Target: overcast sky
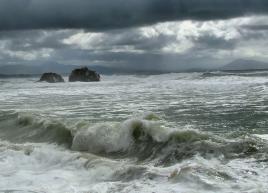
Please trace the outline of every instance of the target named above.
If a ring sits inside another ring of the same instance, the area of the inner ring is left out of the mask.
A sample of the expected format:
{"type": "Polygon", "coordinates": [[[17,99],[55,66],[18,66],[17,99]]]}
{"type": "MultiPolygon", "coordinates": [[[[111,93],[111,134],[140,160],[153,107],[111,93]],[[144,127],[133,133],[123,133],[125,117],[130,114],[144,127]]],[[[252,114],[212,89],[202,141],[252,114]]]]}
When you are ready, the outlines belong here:
{"type": "Polygon", "coordinates": [[[64,64],[95,66],[94,65],[122,68],[146,70],[168,70],[173,71],[189,68],[201,68],[216,67],[237,59],[253,59],[268,62],[268,0],[0,0],[0,66],[19,64],[39,65],[49,62],[56,62],[64,64]]]}

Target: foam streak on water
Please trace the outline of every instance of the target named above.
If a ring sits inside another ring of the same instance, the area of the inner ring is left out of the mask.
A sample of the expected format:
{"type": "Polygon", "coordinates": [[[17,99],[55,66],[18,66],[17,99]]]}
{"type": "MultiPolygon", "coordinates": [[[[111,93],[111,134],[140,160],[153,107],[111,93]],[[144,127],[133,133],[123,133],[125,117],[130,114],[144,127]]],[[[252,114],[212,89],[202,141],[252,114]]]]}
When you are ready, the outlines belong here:
{"type": "Polygon", "coordinates": [[[102,82],[86,83],[70,83],[58,84],[36,83],[34,78],[0,80],[0,192],[16,193],[21,192],[30,193],[34,192],[55,193],[62,192],[119,193],[134,193],[149,192],[162,193],[221,192],[226,193],[235,192],[268,193],[268,129],[268,80],[266,72],[228,73],[217,72],[215,73],[204,73],[169,74],[146,76],[120,75],[104,76],[102,82]]]}

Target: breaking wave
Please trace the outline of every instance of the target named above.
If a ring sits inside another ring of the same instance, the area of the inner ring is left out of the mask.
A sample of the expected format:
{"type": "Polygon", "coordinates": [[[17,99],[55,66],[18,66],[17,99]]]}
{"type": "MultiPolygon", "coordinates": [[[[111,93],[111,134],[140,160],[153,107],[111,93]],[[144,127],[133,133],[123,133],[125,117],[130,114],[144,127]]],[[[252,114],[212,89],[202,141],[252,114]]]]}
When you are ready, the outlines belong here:
{"type": "Polygon", "coordinates": [[[39,117],[35,115],[29,113],[1,112],[0,115],[0,132],[1,130],[0,138],[6,139],[12,142],[18,143],[29,142],[48,142],[61,144],[70,145],[72,138],[71,130],[62,122],[59,120],[51,120],[44,117],[39,117]]]}
{"type": "Polygon", "coordinates": [[[235,158],[241,158],[251,156],[257,156],[268,150],[266,143],[255,136],[240,136],[233,138],[229,138],[222,136],[216,136],[210,133],[192,129],[185,129],[169,128],[165,127],[159,117],[152,113],[139,117],[131,118],[120,123],[114,123],[92,124],[88,121],[84,120],[79,120],[72,124],[62,120],[55,120],[24,113],[13,113],[5,114],[1,113],[0,117],[1,131],[0,137],[10,141],[23,142],[47,142],[61,144],[65,145],[75,151],[83,151],[103,156],[116,157],[134,158],[138,161],[147,162],[153,162],[157,165],[171,165],[172,163],[198,155],[205,157],[223,156],[230,159],[235,158]]]}

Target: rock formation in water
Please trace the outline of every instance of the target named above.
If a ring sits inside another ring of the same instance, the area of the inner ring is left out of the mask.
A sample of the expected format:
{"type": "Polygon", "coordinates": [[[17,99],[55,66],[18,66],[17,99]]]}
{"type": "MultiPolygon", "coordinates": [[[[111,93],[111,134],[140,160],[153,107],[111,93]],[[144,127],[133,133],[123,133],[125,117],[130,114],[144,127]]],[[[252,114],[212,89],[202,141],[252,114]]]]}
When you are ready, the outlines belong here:
{"type": "Polygon", "coordinates": [[[86,67],[85,67],[78,69],[74,69],[69,77],[69,81],[72,82],[78,81],[83,82],[89,82],[96,81],[100,81],[100,75],[94,71],[91,70],[86,67]]]}
{"type": "Polygon", "coordinates": [[[43,82],[44,81],[50,83],[64,82],[64,80],[61,75],[54,73],[46,73],[42,74],[42,75],[39,81],[39,82],[43,82]]]}

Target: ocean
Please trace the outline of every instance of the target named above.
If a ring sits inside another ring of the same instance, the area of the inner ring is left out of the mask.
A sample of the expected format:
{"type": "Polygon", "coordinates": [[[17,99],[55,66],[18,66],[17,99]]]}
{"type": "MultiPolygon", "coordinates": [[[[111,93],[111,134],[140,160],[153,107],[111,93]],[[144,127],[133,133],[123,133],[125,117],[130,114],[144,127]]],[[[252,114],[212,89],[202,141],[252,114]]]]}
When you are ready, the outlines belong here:
{"type": "Polygon", "coordinates": [[[101,82],[50,83],[37,83],[37,78],[16,78],[0,79],[0,192],[7,193],[216,193],[232,193],[236,192],[251,193],[268,193],[268,71],[256,72],[233,73],[221,72],[199,73],[175,73],[156,75],[103,75],[101,82]]]}

